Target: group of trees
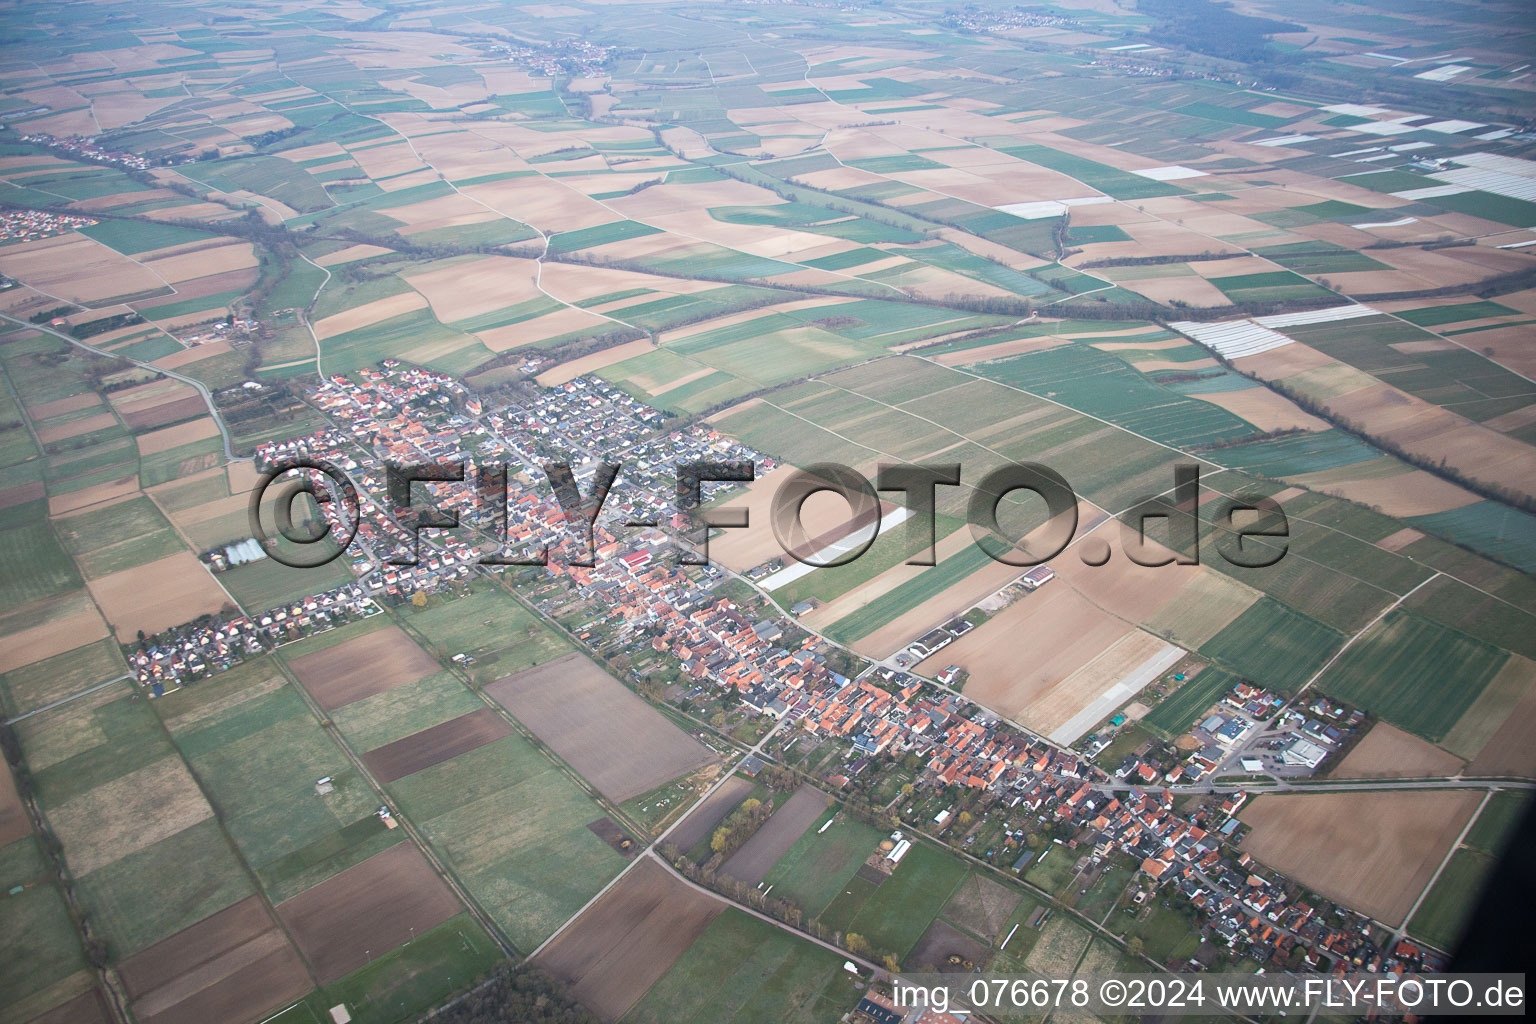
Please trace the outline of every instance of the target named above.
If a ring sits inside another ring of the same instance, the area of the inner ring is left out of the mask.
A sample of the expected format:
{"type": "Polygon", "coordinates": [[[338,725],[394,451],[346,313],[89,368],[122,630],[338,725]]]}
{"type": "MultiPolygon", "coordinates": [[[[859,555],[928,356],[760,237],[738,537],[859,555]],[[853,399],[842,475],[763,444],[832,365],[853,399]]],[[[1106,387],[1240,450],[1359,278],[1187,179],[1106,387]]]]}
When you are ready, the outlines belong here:
{"type": "MultiPolygon", "coordinates": [[[[39,813],[35,802],[34,783],[18,738],[10,725],[0,723],[0,754],[9,766],[18,796],[54,872],[69,915],[79,937],[85,958],[92,968],[102,973],[102,980],[109,983],[112,978],[106,970],[112,958],[106,943],[96,935],[76,892],[74,880],[65,867],[62,844],[46,819],[39,813]]],[[[115,999],[118,995],[110,982],[106,987],[115,999]]]]}
{"type": "Polygon", "coordinates": [[[1437,460],[1425,454],[1408,449],[1396,441],[1371,432],[1367,424],[1339,414],[1323,402],[1278,380],[1263,380],[1251,374],[1244,374],[1276,391],[1304,410],[1325,420],[1342,430],[1414,467],[1427,471],[1482,497],[1497,501],[1524,512],[1536,514],[1536,500],[1527,492],[1517,488],[1472,477],[1443,457],[1437,460]]]}
{"type": "Polygon", "coordinates": [[[756,831],[772,812],[773,805],[754,798],[748,798],[729,814],[715,830],[711,837],[710,846],[713,853],[711,864],[715,866],[727,859],[756,831]]]}
{"type": "Polygon", "coordinates": [[[1306,31],[1305,26],[1235,13],[1230,4],[1213,0],[1138,0],[1138,11],[1158,19],[1148,36],[1152,39],[1218,58],[1249,64],[1269,64],[1282,60],[1286,55],[1269,47],[1268,36],[1279,33],[1294,33],[1306,31]]]}
{"type": "Polygon", "coordinates": [[[539,968],[526,962],[500,967],[488,981],[476,987],[456,1001],[427,1018],[433,1024],[598,1024],[597,1018],[580,1005],[558,981],[539,968]]]}
{"type": "Polygon", "coordinates": [[[1241,252],[1219,253],[1208,251],[1197,254],[1168,254],[1138,257],[1124,257],[1104,258],[1082,262],[1076,266],[1078,270],[1138,266],[1150,266],[1180,263],[1218,261],[1243,257],[1248,254],[1241,252]]]}

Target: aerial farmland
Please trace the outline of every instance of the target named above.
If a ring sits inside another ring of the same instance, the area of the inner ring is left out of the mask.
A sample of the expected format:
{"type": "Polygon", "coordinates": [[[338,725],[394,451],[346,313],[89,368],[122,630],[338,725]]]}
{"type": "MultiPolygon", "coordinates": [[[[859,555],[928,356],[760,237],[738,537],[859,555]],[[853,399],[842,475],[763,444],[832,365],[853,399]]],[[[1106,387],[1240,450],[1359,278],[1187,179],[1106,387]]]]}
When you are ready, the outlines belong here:
{"type": "Polygon", "coordinates": [[[0,1008],[0,1024],[479,1024],[484,1021],[941,1023],[982,1012],[971,979],[1181,975],[1432,977],[1486,955],[1478,970],[1524,972],[1479,946],[1489,918],[1525,917],[1499,876],[1529,844],[1536,775],[1536,25],[1514,0],[1435,5],[1197,0],[969,4],[488,0],[458,7],[316,0],[242,7],[68,2],[12,5],[0,78],[0,1008]]]}

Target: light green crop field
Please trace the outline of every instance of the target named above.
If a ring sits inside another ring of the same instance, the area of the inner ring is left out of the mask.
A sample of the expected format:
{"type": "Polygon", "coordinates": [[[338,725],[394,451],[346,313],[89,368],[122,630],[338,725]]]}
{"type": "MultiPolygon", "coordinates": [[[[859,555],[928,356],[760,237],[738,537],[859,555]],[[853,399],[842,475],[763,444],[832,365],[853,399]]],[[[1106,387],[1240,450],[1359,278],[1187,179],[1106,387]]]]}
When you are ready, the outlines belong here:
{"type": "Polygon", "coordinates": [[[1408,924],[1409,934],[1441,950],[1455,949],[1467,925],[1479,894],[1497,862],[1494,858],[1477,850],[1463,848],[1456,851],[1408,924]]]}
{"type": "Polygon", "coordinates": [[[373,814],[379,803],[377,796],[319,724],[302,698],[267,659],[259,659],[157,700],[154,706],[219,812],[221,823],[276,904],[397,841],[373,814]],[[331,776],[336,791],[323,797],[315,793],[315,780],[331,776]]]}
{"type": "Polygon", "coordinates": [[[351,703],[332,712],[331,716],[348,740],[359,750],[370,750],[485,706],[483,702],[466,688],[452,673],[444,671],[398,686],[351,703]]]}
{"type": "Polygon", "coordinates": [[[1508,659],[1508,654],[1462,633],[1396,608],[1369,630],[1330,667],[1317,684],[1325,692],[1366,709],[1407,730],[1431,740],[1441,739],[1508,659]]]}
{"type": "Polygon", "coordinates": [[[468,597],[443,602],[419,611],[406,609],[403,618],[406,628],[430,645],[440,644],[448,655],[463,652],[473,654],[480,666],[501,677],[551,660],[570,650],[568,644],[522,605],[499,589],[483,585],[468,597]]]}
{"type": "Polygon", "coordinates": [[[403,810],[451,865],[462,882],[521,951],[531,951],[600,890],[621,868],[625,860],[586,825],[605,815],[600,806],[545,755],[520,735],[512,735],[400,779],[389,786],[403,810]]]}
{"type": "Polygon", "coordinates": [[[840,955],[804,942],[763,921],[731,908],[722,913],[623,1018],[625,1024],[816,1024],[835,1018],[859,1001],[853,977],[842,970],[840,955]]]}
{"type": "Polygon", "coordinates": [[[1241,679],[1216,667],[1208,666],[1192,679],[1187,681],[1157,705],[1141,721],[1142,725],[1156,730],[1168,738],[1176,737],[1192,727],[1203,713],[1222,698],[1241,679]]]}
{"type": "Polygon", "coordinates": [[[80,576],[46,521],[0,531],[0,559],[9,568],[0,579],[0,613],[80,587],[80,576]]]}
{"type": "Polygon", "coordinates": [[[1262,686],[1288,692],[1305,683],[1343,642],[1342,634],[1266,596],[1248,609],[1201,648],[1199,652],[1229,670],[1262,686]]]}

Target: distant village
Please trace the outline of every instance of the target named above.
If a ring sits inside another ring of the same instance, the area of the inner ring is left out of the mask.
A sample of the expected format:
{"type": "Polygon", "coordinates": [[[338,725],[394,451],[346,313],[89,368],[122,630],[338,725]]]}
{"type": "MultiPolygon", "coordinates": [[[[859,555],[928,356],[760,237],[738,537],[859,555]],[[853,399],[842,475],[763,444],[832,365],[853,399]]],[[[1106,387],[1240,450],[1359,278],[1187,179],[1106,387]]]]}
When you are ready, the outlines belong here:
{"type": "MultiPolygon", "coordinates": [[[[1169,757],[1131,754],[1109,772],[1093,764],[1103,736],[1088,737],[1085,751],[1066,749],[1001,721],[945,684],[897,667],[870,664],[800,626],[719,566],[680,566],[675,558],[674,466],[680,461],[742,459],[770,468],[774,460],[701,424],[662,434],[659,413],[601,380],[583,377],[547,390],[529,387],[493,410],[448,375],[385,360],[380,369],[327,378],[308,397],[335,425],[302,438],[261,445],[258,460],[273,467],[301,454],[346,470],[364,497],[356,539],[347,552],[354,582],[258,615],[230,615],[143,639],[129,655],[140,682],[157,694],[289,641],[427,594],[451,599],[478,580],[518,571],[520,591],[644,693],[697,715],[716,709],[716,721],[785,722],[769,752],[783,758],[815,747],[821,785],[856,800],[890,772],[908,770],[915,782],[900,814],[905,833],[921,832],[1017,874],[1048,855],[1073,858],[1078,871],[1096,875],[1115,856],[1139,863],[1144,893],[1174,894],[1201,916],[1208,941],[1189,969],[1211,968],[1218,954],[1266,965],[1325,971],[1404,971],[1439,966],[1433,955],[1404,942],[1378,942],[1374,922],[1261,868],[1237,848],[1243,792],[1177,799],[1169,786],[1209,779],[1219,766],[1256,774],[1307,773],[1350,740],[1364,719],[1359,712],[1320,697],[1303,709],[1246,682],[1233,687],[1193,730],[1199,747],[1169,757]],[[390,564],[412,559],[414,510],[384,508],[386,462],[465,461],[507,464],[507,501],[467,483],[437,489],[434,504],[461,516],[457,532],[427,532],[414,565],[390,564]],[[589,567],[572,564],[586,554],[580,531],[571,529],[539,465],[556,452],[574,464],[584,494],[600,460],[624,463],[593,533],[596,557],[589,567]],[[480,564],[486,552],[522,558],[548,546],[547,569],[480,564]]],[[[261,545],[247,537],[203,554],[216,573],[264,556],[261,545]]],[[[923,636],[906,650],[915,663],[970,628],[958,619],[923,636]]],[[[1009,584],[1027,592],[1050,584],[1055,573],[1041,565],[1009,584]]],[[[350,530],[341,499],[319,503],[340,533],[350,530]]],[[[462,664],[469,652],[443,652],[462,664]]]]}
{"type": "Polygon", "coordinates": [[[149,159],[134,153],[109,149],[98,144],[94,138],[81,136],[56,137],[46,133],[21,134],[21,141],[60,150],[77,159],[135,170],[147,170],[154,165],[149,159]]]}
{"type": "Polygon", "coordinates": [[[13,209],[0,211],[0,243],[40,240],[97,224],[98,220],[78,214],[13,209]]]}
{"type": "Polygon", "coordinates": [[[543,77],[577,76],[588,77],[603,74],[615,51],[614,47],[597,45],[578,39],[563,39],[556,43],[540,46],[494,43],[490,49],[491,55],[508,59],[543,77]]]}

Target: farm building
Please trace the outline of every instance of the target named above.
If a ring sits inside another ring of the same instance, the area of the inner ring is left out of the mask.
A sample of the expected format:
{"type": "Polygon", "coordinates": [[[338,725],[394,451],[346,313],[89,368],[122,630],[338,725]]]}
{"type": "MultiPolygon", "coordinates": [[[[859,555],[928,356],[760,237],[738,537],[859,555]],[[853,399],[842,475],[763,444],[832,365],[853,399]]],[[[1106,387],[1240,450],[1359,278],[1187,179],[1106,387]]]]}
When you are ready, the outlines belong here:
{"type": "Polygon", "coordinates": [[[1019,582],[1027,589],[1033,591],[1054,579],[1056,574],[1049,565],[1043,564],[1031,569],[1019,578],[1019,582]]]}

